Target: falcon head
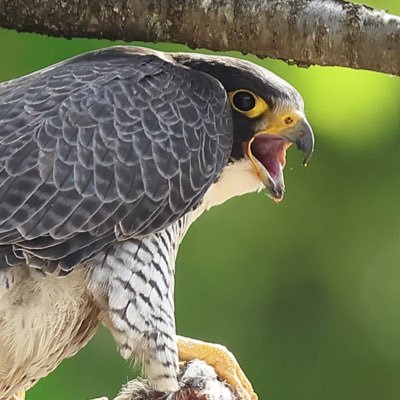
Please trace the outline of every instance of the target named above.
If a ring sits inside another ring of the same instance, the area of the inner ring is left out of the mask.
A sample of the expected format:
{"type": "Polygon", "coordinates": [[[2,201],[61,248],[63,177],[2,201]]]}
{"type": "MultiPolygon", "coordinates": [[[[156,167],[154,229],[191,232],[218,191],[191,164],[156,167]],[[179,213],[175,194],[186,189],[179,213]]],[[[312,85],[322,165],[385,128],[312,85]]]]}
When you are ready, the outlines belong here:
{"type": "MultiPolygon", "coordinates": [[[[288,83],[268,70],[250,62],[229,57],[199,55],[197,54],[185,55],[181,54],[178,61],[189,67],[211,75],[221,83],[226,91],[232,109],[233,129],[234,134],[230,165],[240,165],[242,175],[247,175],[247,185],[252,184],[251,188],[247,187],[240,194],[265,187],[269,196],[277,202],[282,200],[285,189],[283,171],[286,161],[286,150],[294,143],[304,154],[304,166],[310,160],[314,147],[314,138],[312,130],[304,114],[304,103],[300,94],[288,83]],[[248,171],[256,181],[249,182],[248,171]]],[[[241,184],[236,181],[236,185],[241,184]]]]}

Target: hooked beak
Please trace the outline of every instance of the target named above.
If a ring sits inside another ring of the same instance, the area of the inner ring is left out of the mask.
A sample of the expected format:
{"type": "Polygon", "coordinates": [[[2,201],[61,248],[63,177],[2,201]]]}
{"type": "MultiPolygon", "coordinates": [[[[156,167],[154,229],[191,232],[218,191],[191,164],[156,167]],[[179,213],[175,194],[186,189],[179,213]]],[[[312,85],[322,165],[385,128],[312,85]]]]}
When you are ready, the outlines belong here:
{"type": "Polygon", "coordinates": [[[304,118],[297,123],[294,127],[286,129],[279,134],[286,139],[291,143],[294,143],[298,149],[302,151],[304,155],[303,165],[306,166],[309,161],[310,160],[314,150],[314,145],[315,141],[312,129],[308,121],[304,118]]]}
{"type": "Polygon", "coordinates": [[[314,136],[311,127],[306,119],[302,118],[292,127],[286,128],[277,133],[272,134],[267,131],[258,132],[247,144],[247,155],[254,164],[256,171],[267,190],[268,195],[273,198],[276,202],[280,202],[283,198],[285,190],[283,171],[286,161],[286,150],[294,143],[304,154],[304,159],[303,164],[306,166],[311,157],[314,149],[314,136]]]}

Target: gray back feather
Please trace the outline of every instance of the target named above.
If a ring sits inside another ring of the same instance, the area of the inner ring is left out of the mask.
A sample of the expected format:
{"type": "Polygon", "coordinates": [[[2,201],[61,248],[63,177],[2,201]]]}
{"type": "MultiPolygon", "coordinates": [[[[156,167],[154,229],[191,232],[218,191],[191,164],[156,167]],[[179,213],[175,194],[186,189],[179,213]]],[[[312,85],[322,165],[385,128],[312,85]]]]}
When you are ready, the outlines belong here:
{"type": "Polygon", "coordinates": [[[53,268],[58,264],[65,270],[94,256],[121,237],[137,237],[163,230],[197,205],[228,161],[232,145],[232,117],[224,88],[217,80],[206,74],[180,65],[165,55],[135,48],[116,47],[83,55],[22,78],[0,85],[0,266],[17,263],[20,258],[32,257],[37,267],[53,268]]]}

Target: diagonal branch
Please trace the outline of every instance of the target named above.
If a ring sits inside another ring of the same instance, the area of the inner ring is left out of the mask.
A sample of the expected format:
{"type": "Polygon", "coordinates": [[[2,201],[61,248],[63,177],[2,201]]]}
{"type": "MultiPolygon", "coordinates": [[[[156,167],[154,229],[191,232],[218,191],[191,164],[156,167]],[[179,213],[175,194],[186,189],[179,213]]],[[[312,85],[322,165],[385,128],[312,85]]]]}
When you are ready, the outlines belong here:
{"type": "Polygon", "coordinates": [[[201,47],[218,51],[233,50],[281,59],[304,66],[315,64],[343,66],[353,68],[360,68],[400,75],[400,18],[372,8],[339,0],[76,0],[0,0],[0,26],[30,32],[36,32],[55,36],[100,38],[183,43],[195,48],[201,47]]]}

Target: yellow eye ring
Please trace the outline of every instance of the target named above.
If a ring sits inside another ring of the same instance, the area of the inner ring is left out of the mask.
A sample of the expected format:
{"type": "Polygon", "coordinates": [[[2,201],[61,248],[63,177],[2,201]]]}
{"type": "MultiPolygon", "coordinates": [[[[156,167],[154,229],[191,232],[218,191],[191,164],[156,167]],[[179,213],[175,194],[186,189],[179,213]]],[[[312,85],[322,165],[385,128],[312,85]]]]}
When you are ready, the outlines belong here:
{"type": "Polygon", "coordinates": [[[245,115],[250,118],[255,118],[261,115],[266,112],[269,108],[267,104],[264,99],[252,92],[248,90],[243,89],[239,89],[228,93],[229,100],[231,105],[233,109],[245,115]]]}
{"type": "Polygon", "coordinates": [[[256,105],[256,99],[253,94],[250,93],[246,91],[237,91],[232,97],[232,103],[234,107],[238,110],[242,112],[247,112],[252,110],[256,105]]]}

